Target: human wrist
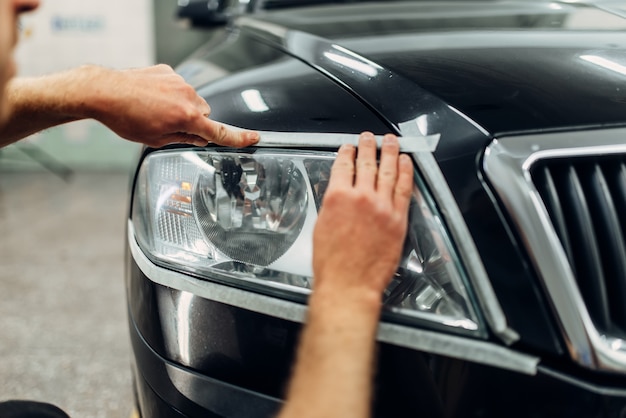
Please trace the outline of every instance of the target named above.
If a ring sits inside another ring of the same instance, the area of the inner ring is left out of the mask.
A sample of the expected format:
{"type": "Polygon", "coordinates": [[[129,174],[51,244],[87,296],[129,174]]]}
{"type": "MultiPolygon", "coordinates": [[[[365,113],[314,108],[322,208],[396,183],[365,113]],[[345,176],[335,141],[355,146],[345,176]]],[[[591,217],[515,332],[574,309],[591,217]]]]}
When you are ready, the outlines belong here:
{"type": "Polygon", "coordinates": [[[360,316],[367,320],[371,318],[378,318],[382,309],[382,293],[366,286],[354,287],[344,287],[335,285],[335,283],[329,281],[318,286],[314,286],[314,290],[309,300],[310,311],[314,314],[320,313],[322,315],[338,316],[344,312],[348,315],[360,316]]]}
{"type": "Polygon", "coordinates": [[[322,263],[318,262],[314,267],[314,294],[322,295],[326,299],[332,300],[336,298],[347,301],[352,304],[365,305],[369,309],[375,308],[380,309],[381,305],[382,295],[385,289],[387,281],[383,279],[386,275],[381,273],[377,273],[376,270],[365,270],[344,265],[340,267],[335,263],[322,263]]]}

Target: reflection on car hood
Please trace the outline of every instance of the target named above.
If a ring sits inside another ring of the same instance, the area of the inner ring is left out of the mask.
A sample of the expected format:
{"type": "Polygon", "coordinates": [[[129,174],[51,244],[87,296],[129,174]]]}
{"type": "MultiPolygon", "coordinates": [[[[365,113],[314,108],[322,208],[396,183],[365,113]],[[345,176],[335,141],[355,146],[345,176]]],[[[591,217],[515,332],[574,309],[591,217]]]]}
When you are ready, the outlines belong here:
{"type": "Polygon", "coordinates": [[[580,4],[527,2],[390,2],[383,4],[363,4],[312,8],[270,13],[259,16],[263,20],[330,39],[413,81],[467,115],[491,133],[556,129],[568,126],[592,126],[626,123],[626,19],[620,16],[619,8],[610,9],[611,2],[604,8],[580,4]]]}

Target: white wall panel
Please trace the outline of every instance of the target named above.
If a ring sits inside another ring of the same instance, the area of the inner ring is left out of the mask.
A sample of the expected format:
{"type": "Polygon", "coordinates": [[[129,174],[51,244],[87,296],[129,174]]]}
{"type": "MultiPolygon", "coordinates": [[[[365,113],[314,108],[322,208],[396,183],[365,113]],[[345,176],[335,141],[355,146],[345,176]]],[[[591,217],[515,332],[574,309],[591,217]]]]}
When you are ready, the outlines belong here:
{"type": "MultiPolygon", "coordinates": [[[[16,53],[19,76],[35,76],[63,70],[87,63],[116,68],[140,67],[153,64],[155,55],[152,0],[43,0],[40,8],[33,13],[24,15],[21,20],[21,38],[16,53]]],[[[63,163],[74,168],[119,168],[128,167],[137,152],[138,145],[121,140],[101,125],[93,121],[85,121],[58,127],[26,139],[63,163]]],[[[3,150],[0,167],[34,167],[38,165],[19,152],[19,145],[3,150]]]]}

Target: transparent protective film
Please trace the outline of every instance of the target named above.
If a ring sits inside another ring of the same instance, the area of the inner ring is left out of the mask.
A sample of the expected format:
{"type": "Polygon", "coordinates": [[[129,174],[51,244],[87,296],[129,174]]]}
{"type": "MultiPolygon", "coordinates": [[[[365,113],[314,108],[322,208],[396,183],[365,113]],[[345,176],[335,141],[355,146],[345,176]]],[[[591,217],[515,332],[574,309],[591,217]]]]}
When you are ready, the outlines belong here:
{"type": "MultiPolygon", "coordinates": [[[[312,239],[314,227],[336,154],[329,152],[310,152],[262,149],[237,151],[222,149],[196,151],[165,151],[152,153],[142,163],[135,190],[132,217],[139,246],[154,262],[203,277],[235,283],[245,282],[298,293],[308,293],[312,286],[312,239]]],[[[446,232],[420,180],[417,176],[410,211],[409,229],[400,266],[384,296],[384,303],[392,312],[412,318],[472,331],[478,328],[476,315],[469,298],[462,270],[446,232]]]]}
{"type": "Polygon", "coordinates": [[[428,199],[421,180],[417,177],[410,209],[409,224],[402,260],[398,270],[385,292],[384,302],[391,310],[418,318],[430,319],[441,324],[471,330],[478,330],[478,321],[467,291],[464,274],[441,219],[436,213],[432,200],[428,199]]]}

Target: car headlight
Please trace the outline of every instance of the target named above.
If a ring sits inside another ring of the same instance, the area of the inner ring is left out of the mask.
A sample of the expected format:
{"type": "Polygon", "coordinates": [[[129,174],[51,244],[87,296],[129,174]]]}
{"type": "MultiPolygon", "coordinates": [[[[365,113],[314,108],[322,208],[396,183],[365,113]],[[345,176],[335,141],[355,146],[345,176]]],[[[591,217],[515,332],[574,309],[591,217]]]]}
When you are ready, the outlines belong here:
{"type": "MultiPolygon", "coordinates": [[[[134,196],[132,216],[137,242],[144,253],[155,263],[171,269],[189,272],[194,276],[262,290],[295,293],[309,293],[312,286],[312,238],[314,226],[336,154],[331,152],[256,149],[234,150],[216,148],[210,150],[160,151],[149,154],[143,162],[138,175],[134,196]]],[[[463,271],[433,202],[416,172],[413,197],[410,209],[409,226],[402,262],[383,297],[392,316],[471,331],[479,330],[479,322],[463,271]]]]}

